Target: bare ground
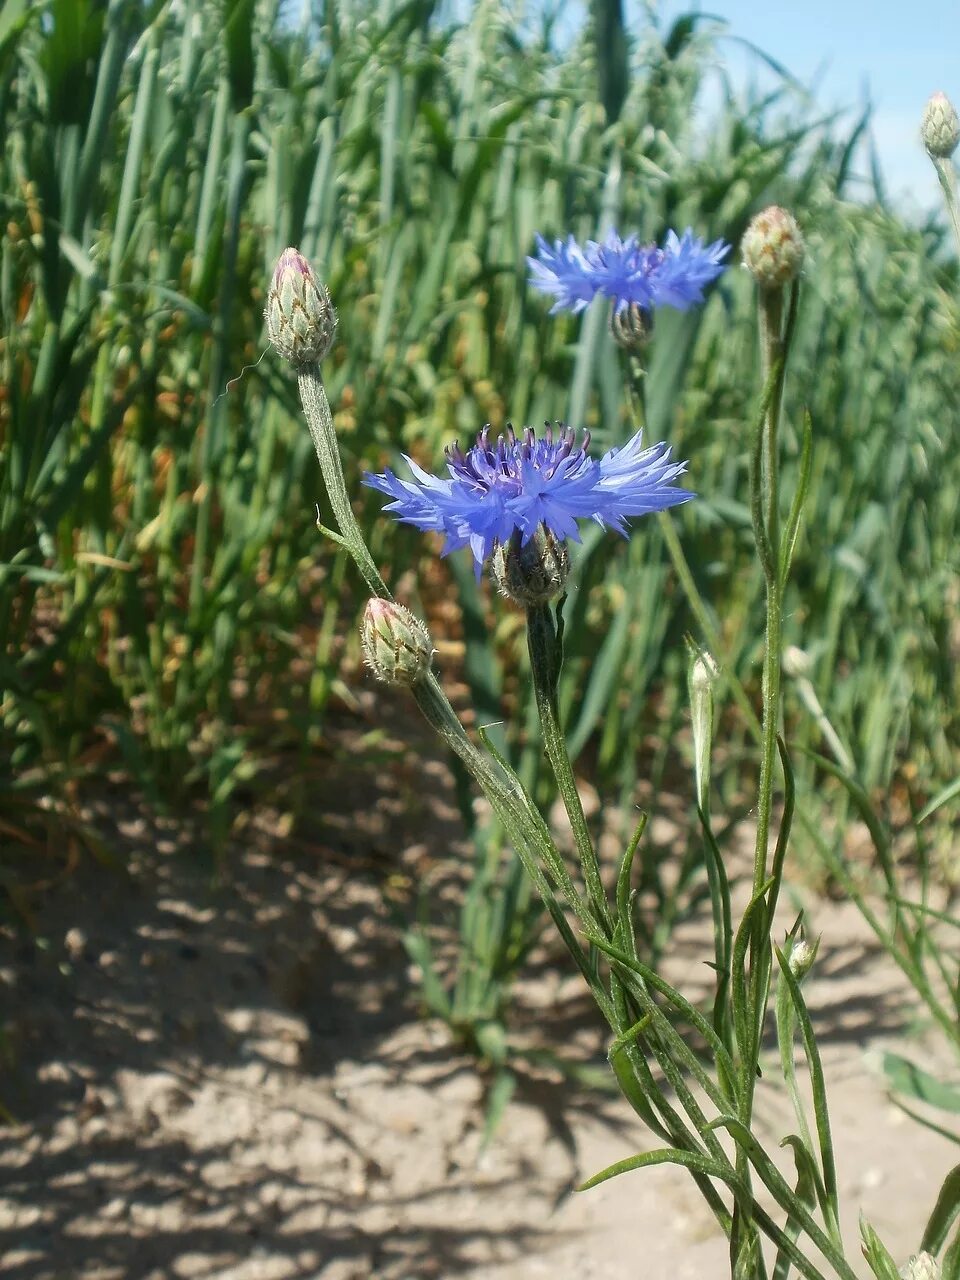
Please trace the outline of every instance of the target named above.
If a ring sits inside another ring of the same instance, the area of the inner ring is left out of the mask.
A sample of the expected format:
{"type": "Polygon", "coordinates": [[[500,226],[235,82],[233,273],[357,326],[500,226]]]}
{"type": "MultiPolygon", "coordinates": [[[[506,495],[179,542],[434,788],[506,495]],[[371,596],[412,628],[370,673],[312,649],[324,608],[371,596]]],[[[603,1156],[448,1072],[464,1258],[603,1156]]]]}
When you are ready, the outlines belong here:
{"type": "MultiPolygon", "coordinates": [[[[416,987],[399,936],[398,918],[410,914],[411,889],[422,879],[465,857],[445,766],[428,758],[384,771],[372,790],[364,736],[353,726],[305,783],[316,790],[291,836],[281,815],[260,807],[224,863],[213,871],[188,826],[147,815],[119,785],[92,805],[88,816],[117,860],[106,866],[90,858],[32,903],[33,918],[0,928],[0,1023],[5,1026],[2,1101],[12,1120],[0,1133],[0,1275],[19,1280],[162,1280],[177,1278],[386,1280],[662,1277],[699,1279],[727,1274],[724,1242],[686,1174],[668,1167],[631,1173],[583,1194],[577,1183],[610,1162],[656,1145],[617,1096],[579,1088],[549,1069],[526,1069],[494,1140],[483,1149],[484,1081],[441,1024],[419,1018],[416,987]]],[[[936,1041],[924,1042],[916,999],[848,903],[806,902],[812,932],[824,934],[820,957],[806,988],[825,1061],[849,1240],[861,1207],[899,1260],[913,1252],[956,1147],[905,1117],[888,1099],[875,1061],[884,1045],[950,1071],[936,1041]]],[[[602,1065],[606,1045],[597,1017],[558,953],[544,947],[517,988],[519,1034],[577,1059],[602,1065]]],[[[670,947],[670,977],[690,992],[701,991],[711,948],[709,921],[700,913],[680,927],[670,947]]],[[[775,1054],[767,1051],[757,1107],[772,1146],[792,1128],[775,1054]]]]}

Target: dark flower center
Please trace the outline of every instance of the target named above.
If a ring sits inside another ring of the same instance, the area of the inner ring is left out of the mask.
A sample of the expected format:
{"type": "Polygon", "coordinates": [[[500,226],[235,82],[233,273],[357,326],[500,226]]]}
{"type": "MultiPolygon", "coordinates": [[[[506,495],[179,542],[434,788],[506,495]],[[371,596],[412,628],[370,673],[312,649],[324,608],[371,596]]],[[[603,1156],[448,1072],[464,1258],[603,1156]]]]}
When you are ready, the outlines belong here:
{"type": "Polygon", "coordinates": [[[543,435],[539,438],[533,428],[525,427],[519,437],[512,424],[508,422],[505,434],[500,434],[492,444],[489,424],[478,434],[476,444],[464,453],[457,440],[444,451],[452,476],[486,490],[497,488],[512,494],[522,491],[524,468],[531,465],[547,479],[551,478],[562,463],[572,457],[576,463],[587,459],[591,433],[584,430],[580,447],[576,449],[576,432],[561,423],[556,424],[559,432],[555,435],[553,425],[546,423],[543,435]]]}

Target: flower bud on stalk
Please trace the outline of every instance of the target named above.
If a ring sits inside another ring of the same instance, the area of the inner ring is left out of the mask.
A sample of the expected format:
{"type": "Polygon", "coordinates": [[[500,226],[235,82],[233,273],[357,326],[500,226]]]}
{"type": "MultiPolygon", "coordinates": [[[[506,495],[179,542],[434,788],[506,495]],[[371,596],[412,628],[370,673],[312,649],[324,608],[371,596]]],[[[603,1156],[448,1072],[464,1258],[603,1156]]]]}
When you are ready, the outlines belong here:
{"type": "Polygon", "coordinates": [[[429,671],[433,650],[432,640],[426,627],[411,611],[400,605],[377,598],[371,598],[365,607],[361,631],[361,640],[365,663],[377,678],[386,683],[412,686],[429,671]]]}
{"type": "Polygon", "coordinates": [[[270,340],[280,354],[297,368],[317,363],[327,354],[332,343],[337,323],[337,317],[327,288],[318,278],[307,259],[294,248],[286,248],[280,256],[269,288],[265,317],[270,340]]]}
{"type": "Polygon", "coordinates": [[[777,206],[770,206],[754,217],[743,236],[741,247],[743,263],[762,290],[781,289],[798,276],[803,263],[805,247],[803,238],[795,218],[787,211],[777,206]]]}
{"type": "Polygon", "coordinates": [[[529,542],[522,546],[519,535],[513,536],[508,542],[497,544],[492,559],[492,575],[497,588],[504,597],[523,608],[544,605],[562,595],[569,572],[570,560],[565,541],[560,541],[545,525],[540,525],[529,542]]]}
{"type": "Polygon", "coordinates": [[[960,117],[946,94],[938,91],[931,96],[924,111],[921,126],[921,136],[925,147],[931,158],[947,159],[952,156],[960,142],[960,117]]]}
{"type": "Polygon", "coordinates": [[[812,944],[803,938],[793,944],[788,959],[788,963],[791,973],[798,981],[802,981],[814,964],[819,945],[819,940],[812,944]]]}
{"type": "Polygon", "coordinates": [[[930,1253],[924,1251],[912,1256],[908,1262],[900,1271],[901,1280],[940,1280],[941,1270],[939,1263],[930,1253]]]}
{"type": "Polygon", "coordinates": [[[691,724],[693,736],[696,789],[698,802],[704,814],[709,813],[709,802],[710,766],[714,727],[714,688],[718,674],[718,667],[712,656],[706,650],[697,652],[688,671],[688,683],[691,706],[691,724]]]}

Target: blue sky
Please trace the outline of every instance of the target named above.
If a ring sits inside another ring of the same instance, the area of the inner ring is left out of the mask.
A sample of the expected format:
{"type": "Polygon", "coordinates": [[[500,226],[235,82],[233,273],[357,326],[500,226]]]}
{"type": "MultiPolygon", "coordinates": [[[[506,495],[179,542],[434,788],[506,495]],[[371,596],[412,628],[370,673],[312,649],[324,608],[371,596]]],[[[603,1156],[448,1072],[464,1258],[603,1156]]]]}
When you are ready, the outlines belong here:
{"type": "MultiPolygon", "coordinates": [[[[939,205],[936,175],[919,142],[919,122],[927,99],[934,90],[943,89],[955,104],[960,102],[960,0],[796,0],[791,4],[758,3],[754,0],[706,0],[701,4],[662,0],[656,7],[662,27],[668,27],[672,18],[696,8],[728,21],[731,34],[750,41],[779,61],[804,84],[815,88],[816,101],[824,107],[851,106],[851,121],[868,96],[874,107],[873,132],[890,193],[907,209],[926,210],[939,205]]],[[[756,65],[732,40],[720,45],[725,59],[738,80],[757,74],[756,65]]]]}

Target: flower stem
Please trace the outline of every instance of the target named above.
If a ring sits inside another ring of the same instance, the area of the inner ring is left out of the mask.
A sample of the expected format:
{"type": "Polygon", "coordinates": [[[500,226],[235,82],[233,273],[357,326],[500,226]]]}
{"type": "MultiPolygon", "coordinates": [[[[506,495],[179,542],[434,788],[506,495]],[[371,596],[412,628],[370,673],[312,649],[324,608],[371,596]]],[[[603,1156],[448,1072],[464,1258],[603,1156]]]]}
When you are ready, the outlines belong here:
{"type": "MultiPolygon", "coordinates": [[[[780,552],[779,483],[779,430],[787,353],[796,315],[798,294],[795,286],[784,326],[783,290],[762,290],[760,294],[760,326],[764,383],[772,382],[768,403],[760,428],[760,437],[753,453],[752,474],[754,531],[764,572],[766,591],[765,641],[762,680],[761,770],[758,789],[757,824],[752,895],[759,893],[767,879],[768,852],[772,807],[773,781],[778,758],[777,737],[780,717],[782,649],[782,612],[785,564],[780,552]]],[[[758,971],[761,951],[765,949],[769,961],[768,925],[771,921],[779,884],[772,885],[766,916],[758,914],[751,946],[751,972],[754,978],[754,1014],[762,1020],[761,999],[762,976],[758,971]]]]}
{"type": "Polygon", "coordinates": [[[571,825],[589,899],[595,916],[609,928],[611,924],[610,912],[600,873],[599,864],[587,824],[559,720],[556,698],[556,689],[560,665],[559,638],[549,605],[529,606],[527,613],[527,638],[537,706],[546,752],[571,825]]]}
{"type": "MultiPolygon", "coordinates": [[[[762,469],[764,513],[768,543],[776,552],[779,547],[779,489],[778,438],[784,379],[781,375],[776,379],[765,416],[762,469]]],[[[783,289],[760,290],[760,324],[762,381],[764,385],[783,358],[783,289]]]]}
{"type": "Polygon", "coordinates": [[[346,486],[332,416],[318,363],[302,368],[298,376],[299,390],[306,420],[312,438],[332,509],[338,525],[343,544],[349,551],[372,594],[383,599],[392,600],[392,596],[373,561],[354,514],[346,486]]]}
{"type": "Polygon", "coordinates": [[[943,157],[931,157],[940,182],[959,251],[960,251],[960,198],[958,194],[956,174],[952,159],[943,157]]]}
{"type": "MultiPolygon", "coordinates": [[[[762,679],[762,705],[756,837],[752,897],[757,898],[767,885],[774,777],[777,764],[781,693],[782,605],[783,587],[780,550],[779,481],[779,429],[787,351],[796,314],[797,291],[795,286],[785,327],[782,289],[760,291],[760,326],[762,366],[766,406],[758,426],[751,464],[751,505],[757,548],[765,579],[765,640],[762,679]]],[[[740,1044],[740,1122],[748,1132],[751,1127],[763,1022],[768,1000],[772,961],[770,934],[779,888],[779,872],[767,891],[763,910],[755,910],[749,940],[749,972],[745,1010],[746,1042],[740,1044]]],[[[736,1253],[738,1260],[745,1261],[756,1254],[753,1238],[756,1228],[752,1220],[738,1225],[736,1253]]],[[[745,1149],[738,1143],[737,1173],[749,1187],[749,1163],[745,1149]]]]}

